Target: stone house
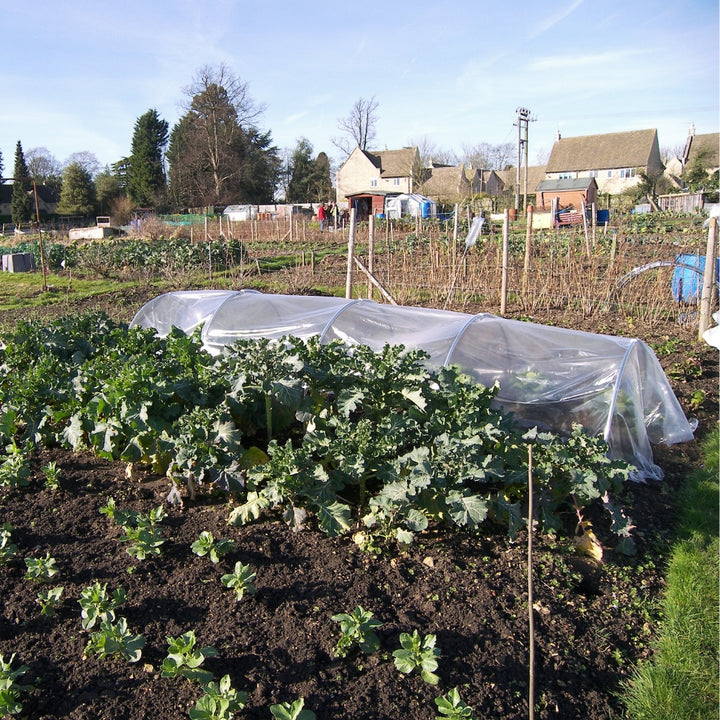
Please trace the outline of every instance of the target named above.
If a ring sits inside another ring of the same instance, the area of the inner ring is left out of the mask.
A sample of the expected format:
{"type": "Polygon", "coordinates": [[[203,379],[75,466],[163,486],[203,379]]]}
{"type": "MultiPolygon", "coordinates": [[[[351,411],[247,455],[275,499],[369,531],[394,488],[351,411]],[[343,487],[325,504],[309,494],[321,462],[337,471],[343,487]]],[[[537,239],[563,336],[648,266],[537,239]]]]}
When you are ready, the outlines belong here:
{"type": "Polygon", "coordinates": [[[421,165],[417,147],[371,152],[356,147],[336,172],[336,200],[338,204],[345,203],[351,196],[366,195],[409,194],[415,192],[415,177],[421,165]]]}
{"type": "Polygon", "coordinates": [[[587,178],[595,178],[600,193],[619,194],[637,185],[640,181],[640,171],[651,177],[661,174],[664,168],[659,149],[657,129],[632,131],[567,138],[556,137],[545,171],[547,180],[587,178]]]}

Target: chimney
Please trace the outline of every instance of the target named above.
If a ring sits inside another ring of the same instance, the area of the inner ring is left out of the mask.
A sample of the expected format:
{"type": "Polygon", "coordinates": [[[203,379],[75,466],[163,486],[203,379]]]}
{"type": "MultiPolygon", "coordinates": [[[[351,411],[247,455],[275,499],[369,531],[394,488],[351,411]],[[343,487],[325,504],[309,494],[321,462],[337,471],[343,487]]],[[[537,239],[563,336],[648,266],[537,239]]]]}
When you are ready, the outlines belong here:
{"type": "Polygon", "coordinates": [[[555,141],[559,141],[561,138],[561,134],[559,128],[557,129],[555,136],[555,141]]]}

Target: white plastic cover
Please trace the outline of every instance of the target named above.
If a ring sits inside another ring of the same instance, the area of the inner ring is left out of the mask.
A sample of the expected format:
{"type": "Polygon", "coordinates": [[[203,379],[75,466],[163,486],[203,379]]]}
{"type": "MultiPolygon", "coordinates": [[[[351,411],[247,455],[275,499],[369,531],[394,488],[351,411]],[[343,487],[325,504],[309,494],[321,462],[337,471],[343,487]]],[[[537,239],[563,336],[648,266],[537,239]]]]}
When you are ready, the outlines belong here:
{"type": "Polygon", "coordinates": [[[233,291],[179,291],[158,296],[140,308],[130,325],[156,329],[162,337],[175,325],[187,333],[202,325],[202,341],[209,352],[216,353],[239,339],[319,336],[324,343],[338,338],[347,344],[363,344],[379,350],[386,344],[399,344],[428,352],[431,366],[456,365],[485,386],[500,385],[496,402],[528,427],[535,425],[559,433],[569,433],[574,423],[580,423],[590,435],[602,435],[609,444],[611,456],[625,459],[638,467],[638,478],[662,478],[662,471],[653,461],[651,444],[671,444],[693,440],[693,426],[688,422],[653,351],[640,340],[591,333],[506,319],[489,314],[474,315],[426,308],[385,305],[369,300],[350,300],[333,297],[269,295],[250,290],[233,291]]]}

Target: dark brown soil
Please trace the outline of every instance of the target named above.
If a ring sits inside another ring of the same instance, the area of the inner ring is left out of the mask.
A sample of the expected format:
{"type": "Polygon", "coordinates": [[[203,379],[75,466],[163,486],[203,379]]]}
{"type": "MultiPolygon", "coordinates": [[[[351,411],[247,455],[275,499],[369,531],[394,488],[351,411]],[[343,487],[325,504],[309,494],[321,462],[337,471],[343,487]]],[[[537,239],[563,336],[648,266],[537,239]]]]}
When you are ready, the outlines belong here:
{"type": "MultiPolygon", "coordinates": [[[[227,525],[229,506],[224,497],[203,496],[181,508],[166,506],[163,554],[138,562],[128,555],[117,527],[98,510],[112,495],[119,507],[147,511],[163,503],[170,486],[140,467],[128,481],[125,465],[58,450],[36,451],[30,488],[0,490],[0,522],[11,524],[19,558],[0,569],[0,653],[30,667],[21,681],[34,686],[22,696],[23,716],[35,719],[184,719],[202,691],[190,680],[161,678],[160,666],[167,653],[167,637],[194,630],[200,646],[212,645],[218,653],[202,665],[218,678],[229,673],[234,688],[248,692],[246,708],[235,717],[270,718],[269,705],[302,697],[319,719],[352,720],[433,719],[436,714],[435,698],[456,686],[478,718],[527,718],[528,712],[529,652],[526,535],[512,543],[503,531],[485,527],[478,535],[432,529],[405,555],[375,558],[361,552],[349,538],[329,539],[313,531],[291,532],[279,518],[270,516],[242,529],[227,525]],[[133,664],[117,658],[83,657],[89,634],[80,624],[79,594],[95,581],[126,590],[128,599],[118,612],[146,642],[140,662],[133,664]],[[332,652],[340,634],[332,616],[361,605],[380,620],[380,652],[337,659],[332,652]],[[416,630],[437,635],[440,683],[432,687],[415,674],[403,675],[394,667],[392,651],[399,647],[399,634],[416,630]],[[42,588],[25,578],[25,557],[43,557],[49,552],[61,570],[50,583],[65,589],[53,618],[42,616],[35,597],[42,588]],[[219,580],[239,560],[255,569],[257,593],[238,602],[219,580]],[[235,550],[216,564],[192,553],[190,546],[204,529],[236,542],[235,550]],[[46,490],[41,469],[51,459],[62,469],[60,490],[46,490]]],[[[603,566],[573,554],[570,542],[536,537],[533,571],[536,642],[535,717],[602,720],[624,716],[617,693],[638,662],[651,656],[667,550],[673,537],[676,492],[698,459],[697,442],[656,452],[656,461],[667,471],[664,483],[628,485],[625,502],[636,524],[637,555],[631,559],[608,551],[603,566]]],[[[701,417],[700,437],[717,421],[717,351],[688,341],[683,353],[660,359],[668,369],[694,356],[702,372],[672,379],[687,414],[701,417]],[[697,411],[688,407],[694,393],[702,388],[706,398],[697,411]]]]}

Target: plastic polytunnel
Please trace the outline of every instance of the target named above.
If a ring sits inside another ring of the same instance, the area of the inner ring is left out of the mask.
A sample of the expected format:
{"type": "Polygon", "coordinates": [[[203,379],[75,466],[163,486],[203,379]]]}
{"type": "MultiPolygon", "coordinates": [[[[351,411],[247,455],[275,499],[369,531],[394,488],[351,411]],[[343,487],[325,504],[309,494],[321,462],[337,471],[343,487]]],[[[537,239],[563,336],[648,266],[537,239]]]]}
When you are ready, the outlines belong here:
{"type": "Polygon", "coordinates": [[[379,351],[386,343],[425,350],[431,366],[455,365],[484,386],[500,386],[495,402],[527,427],[535,426],[560,434],[569,434],[577,422],[591,435],[605,437],[612,457],[624,459],[636,465],[638,479],[662,478],[663,472],[653,461],[652,444],[672,444],[693,440],[693,428],[686,418],[653,351],[640,340],[591,333],[507,319],[485,313],[475,315],[434,309],[380,304],[370,300],[352,300],[334,297],[270,295],[251,290],[229,291],[176,291],[155,297],[138,311],[130,325],[155,329],[160,336],[167,335],[173,326],[190,333],[200,326],[204,348],[215,354],[239,339],[319,336],[321,343],[338,339],[349,345],[364,344],[379,351]]]}

